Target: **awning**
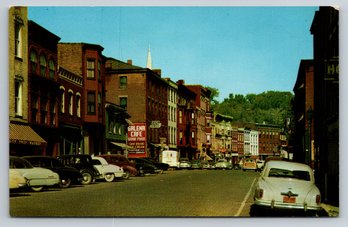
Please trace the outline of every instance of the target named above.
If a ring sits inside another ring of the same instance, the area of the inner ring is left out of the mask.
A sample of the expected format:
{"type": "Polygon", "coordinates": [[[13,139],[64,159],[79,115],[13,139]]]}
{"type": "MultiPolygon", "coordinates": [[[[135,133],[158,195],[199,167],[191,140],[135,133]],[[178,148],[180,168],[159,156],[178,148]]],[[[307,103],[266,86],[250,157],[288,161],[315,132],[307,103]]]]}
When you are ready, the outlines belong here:
{"type": "Polygon", "coordinates": [[[46,146],[47,142],[36,133],[30,126],[26,125],[22,125],[18,124],[10,123],[9,137],[10,143],[17,144],[29,145],[38,146],[46,146]]]}
{"type": "Polygon", "coordinates": [[[134,149],[134,148],[124,143],[119,143],[110,141],[110,143],[114,145],[122,148],[123,149],[134,149]]]}

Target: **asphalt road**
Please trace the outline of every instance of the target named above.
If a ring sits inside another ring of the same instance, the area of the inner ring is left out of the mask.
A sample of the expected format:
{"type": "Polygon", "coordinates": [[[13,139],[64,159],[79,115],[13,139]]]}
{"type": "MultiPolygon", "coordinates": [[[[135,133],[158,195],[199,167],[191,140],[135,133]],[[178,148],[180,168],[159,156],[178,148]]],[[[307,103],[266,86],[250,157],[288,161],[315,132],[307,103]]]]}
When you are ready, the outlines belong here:
{"type": "Polygon", "coordinates": [[[248,217],[252,203],[253,186],[259,173],[237,170],[176,170],[157,175],[148,175],[144,177],[133,177],[128,180],[108,183],[104,182],[97,182],[93,184],[84,186],[77,185],[67,189],[50,189],[43,192],[22,192],[10,193],[10,216],[15,217],[237,217],[248,217]]]}

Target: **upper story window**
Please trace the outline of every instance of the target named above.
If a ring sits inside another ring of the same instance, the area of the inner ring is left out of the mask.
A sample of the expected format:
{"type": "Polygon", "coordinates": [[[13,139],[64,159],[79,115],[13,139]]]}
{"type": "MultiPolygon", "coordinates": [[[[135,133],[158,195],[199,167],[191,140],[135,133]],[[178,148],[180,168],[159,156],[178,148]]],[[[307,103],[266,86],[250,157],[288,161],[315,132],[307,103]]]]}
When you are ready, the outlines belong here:
{"type": "Polygon", "coordinates": [[[77,117],[81,117],[81,97],[80,93],[77,93],[76,96],[76,113],[77,117]]]}
{"type": "Polygon", "coordinates": [[[37,52],[34,50],[33,49],[30,53],[30,65],[31,71],[32,73],[36,73],[37,71],[38,61],[37,52]]]}
{"type": "Polygon", "coordinates": [[[23,46],[22,41],[22,24],[18,23],[20,22],[15,22],[15,56],[21,58],[22,56],[22,44],[23,46]]]}
{"type": "Polygon", "coordinates": [[[98,98],[97,96],[98,100],[97,98],[98,104],[98,112],[100,115],[101,117],[102,109],[102,104],[101,106],[102,99],[101,94],[102,93],[98,92],[98,98]]]}
{"type": "Polygon", "coordinates": [[[46,76],[47,62],[45,55],[41,54],[43,55],[40,55],[40,75],[42,76],[46,76]]]}
{"type": "Polygon", "coordinates": [[[51,126],[55,126],[56,124],[56,105],[55,100],[51,99],[53,100],[50,100],[50,124],[51,126]]]}
{"type": "Polygon", "coordinates": [[[49,76],[52,80],[54,78],[55,74],[55,64],[53,60],[51,58],[49,61],[49,76]]]}
{"type": "Polygon", "coordinates": [[[127,97],[120,97],[120,106],[126,110],[127,110],[127,97]]]}
{"type": "Polygon", "coordinates": [[[71,90],[69,90],[68,95],[69,109],[69,114],[72,115],[73,115],[73,91],[71,90]]]}
{"type": "Polygon", "coordinates": [[[18,116],[22,116],[22,89],[23,81],[21,80],[17,80],[16,78],[15,83],[15,114],[18,116]]]}
{"type": "Polygon", "coordinates": [[[120,76],[119,83],[119,88],[123,89],[127,88],[127,76],[120,76]]]}
{"type": "Polygon", "coordinates": [[[62,85],[60,88],[61,100],[60,105],[61,103],[60,108],[61,113],[65,113],[65,89],[62,85]]]}
{"type": "Polygon", "coordinates": [[[97,72],[98,76],[97,74],[98,78],[98,81],[101,81],[101,63],[102,62],[98,61],[97,68],[97,72]]]}
{"type": "Polygon", "coordinates": [[[87,60],[87,78],[90,79],[94,79],[95,77],[95,61],[93,60],[87,60]]]}
{"type": "Polygon", "coordinates": [[[96,110],[96,101],[95,92],[93,91],[89,91],[87,94],[87,114],[95,114],[96,110]]]}

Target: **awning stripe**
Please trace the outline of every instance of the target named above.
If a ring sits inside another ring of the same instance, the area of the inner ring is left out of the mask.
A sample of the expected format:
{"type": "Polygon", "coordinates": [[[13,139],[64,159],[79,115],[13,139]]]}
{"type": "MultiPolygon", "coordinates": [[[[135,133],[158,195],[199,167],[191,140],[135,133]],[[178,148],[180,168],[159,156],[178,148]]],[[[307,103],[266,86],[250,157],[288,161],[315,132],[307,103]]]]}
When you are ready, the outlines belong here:
{"type": "Polygon", "coordinates": [[[47,142],[36,133],[30,126],[26,125],[22,125],[18,124],[10,123],[9,137],[10,143],[17,144],[31,145],[38,146],[46,146],[47,142]]]}

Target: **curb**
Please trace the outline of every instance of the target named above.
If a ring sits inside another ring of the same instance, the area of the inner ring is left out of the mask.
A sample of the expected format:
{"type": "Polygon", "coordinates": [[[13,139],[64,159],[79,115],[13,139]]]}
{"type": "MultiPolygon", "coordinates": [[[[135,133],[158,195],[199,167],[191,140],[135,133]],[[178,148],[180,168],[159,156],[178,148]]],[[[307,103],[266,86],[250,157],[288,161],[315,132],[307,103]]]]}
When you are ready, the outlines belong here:
{"type": "Polygon", "coordinates": [[[328,215],[330,217],[338,217],[339,215],[339,207],[337,207],[327,204],[323,204],[323,203],[319,206],[321,206],[324,211],[325,209],[325,211],[328,215]]]}

